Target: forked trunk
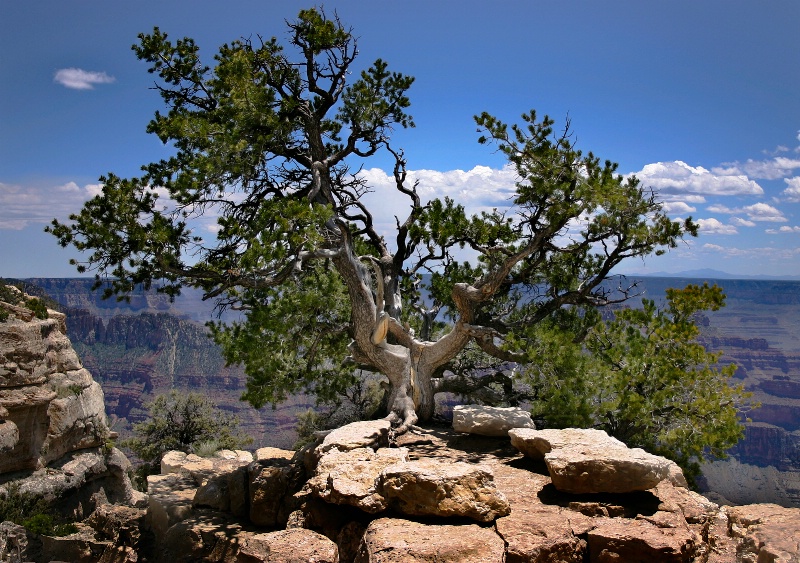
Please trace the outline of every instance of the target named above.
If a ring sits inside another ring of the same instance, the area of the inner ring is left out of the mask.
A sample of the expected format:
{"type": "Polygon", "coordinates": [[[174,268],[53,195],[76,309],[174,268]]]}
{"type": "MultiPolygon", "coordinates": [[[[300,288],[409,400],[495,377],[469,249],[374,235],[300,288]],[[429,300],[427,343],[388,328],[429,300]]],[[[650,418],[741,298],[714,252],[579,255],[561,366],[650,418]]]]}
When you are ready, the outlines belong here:
{"type": "Polygon", "coordinates": [[[396,427],[395,432],[399,434],[406,432],[410,427],[418,422],[428,422],[434,414],[435,406],[432,378],[432,371],[423,364],[414,361],[412,356],[406,363],[402,372],[388,375],[391,385],[388,405],[389,409],[388,417],[396,427]]]}

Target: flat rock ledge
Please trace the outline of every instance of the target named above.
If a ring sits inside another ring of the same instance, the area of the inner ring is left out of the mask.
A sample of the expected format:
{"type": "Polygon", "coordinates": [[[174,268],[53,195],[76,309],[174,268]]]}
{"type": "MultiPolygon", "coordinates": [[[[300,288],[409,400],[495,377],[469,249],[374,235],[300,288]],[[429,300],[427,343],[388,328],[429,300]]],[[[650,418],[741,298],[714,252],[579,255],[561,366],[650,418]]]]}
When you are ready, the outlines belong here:
{"type": "MultiPolygon", "coordinates": [[[[526,455],[535,459],[543,459],[546,465],[554,486],[557,490],[575,494],[598,493],[624,493],[649,490],[676,471],[674,464],[665,458],[648,453],[638,448],[630,448],[599,430],[546,430],[517,429],[508,431],[513,445],[526,455]]],[[[678,480],[677,475],[672,478],[678,480]]]]}
{"type": "Polygon", "coordinates": [[[510,429],[521,428],[536,428],[529,412],[519,407],[494,407],[478,405],[459,405],[454,407],[452,424],[455,431],[486,436],[507,436],[510,429]]]}

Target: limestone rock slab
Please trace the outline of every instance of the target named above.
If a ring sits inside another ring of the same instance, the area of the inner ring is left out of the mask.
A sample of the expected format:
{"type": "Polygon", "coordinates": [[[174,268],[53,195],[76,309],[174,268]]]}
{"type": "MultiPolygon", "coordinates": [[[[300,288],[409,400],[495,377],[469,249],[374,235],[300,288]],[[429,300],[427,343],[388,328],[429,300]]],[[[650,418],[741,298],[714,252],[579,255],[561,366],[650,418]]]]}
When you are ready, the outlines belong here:
{"type": "Polygon", "coordinates": [[[341,451],[346,451],[359,448],[370,447],[374,449],[381,447],[388,446],[388,436],[392,424],[387,420],[379,420],[354,422],[338,428],[327,434],[316,450],[319,456],[335,448],[341,451]]]}
{"type": "Polygon", "coordinates": [[[556,449],[568,447],[589,447],[596,446],[606,448],[628,448],[625,444],[619,440],[610,436],[604,431],[596,429],[578,429],[574,428],[537,430],[526,428],[513,429],[508,432],[512,445],[527,457],[538,460],[543,460],[545,455],[556,449]]]}
{"type": "Polygon", "coordinates": [[[554,486],[560,491],[577,494],[586,493],[624,493],[651,489],[664,479],[671,477],[674,482],[681,483],[682,474],[674,463],[662,457],[650,454],[639,448],[629,448],[623,443],[600,430],[592,429],[533,430],[529,429],[517,429],[509,431],[512,445],[528,457],[535,459],[544,459],[554,486]]]}
{"type": "Polygon", "coordinates": [[[456,405],[453,410],[453,420],[452,424],[454,431],[487,436],[507,436],[510,429],[519,428],[536,428],[529,412],[519,407],[494,407],[478,405],[456,405]]]}
{"type": "Polygon", "coordinates": [[[583,563],[586,552],[586,542],[574,535],[568,515],[559,507],[530,503],[522,505],[515,504],[510,515],[500,518],[496,522],[497,531],[507,545],[507,557],[509,561],[535,561],[567,563],[583,563]]]}
{"type": "Polygon", "coordinates": [[[249,515],[250,521],[257,525],[274,528],[284,524],[293,507],[291,502],[293,494],[300,488],[303,477],[303,472],[289,460],[280,456],[252,462],[247,468],[248,473],[249,515]]]}
{"type": "Polygon", "coordinates": [[[364,536],[355,560],[356,563],[430,563],[499,563],[506,560],[504,541],[490,528],[483,528],[477,525],[428,525],[401,519],[380,518],[370,523],[364,536]]]}
{"type": "Polygon", "coordinates": [[[545,461],[554,486],[560,491],[577,494],[588,493],[624,493],[651,489],[669,475],[669,461],[662,457],[650,454],[639,448],[568,447],[555,450],[545,455],[545,461]]]}
{"type": "Polygon", "coordinates": [[[408,460],[408,450],[404,448],[381,448],[377,452],[369,448],[360,448],[343,452],[333,450],[323,456],[317,465],[316,474],[307,482],[307,490],[330,503],[351,505],[370,513],[380,512],[387,507],[387,501],[378,491],[382,471],[388,467],[408,460]]]}
{"type": "Polygon", "coordinates": [[[487,468],[463,462],[451,462],[429,459],[423,459],[389,466],[381,473],[379,492],[387,501],[390,507],[408,515],[429,516],[451,516],[466,517],[483,522],[489,522],[510,512],[510,507],[508,501],[495,485],[491,471],[487,468]]]}

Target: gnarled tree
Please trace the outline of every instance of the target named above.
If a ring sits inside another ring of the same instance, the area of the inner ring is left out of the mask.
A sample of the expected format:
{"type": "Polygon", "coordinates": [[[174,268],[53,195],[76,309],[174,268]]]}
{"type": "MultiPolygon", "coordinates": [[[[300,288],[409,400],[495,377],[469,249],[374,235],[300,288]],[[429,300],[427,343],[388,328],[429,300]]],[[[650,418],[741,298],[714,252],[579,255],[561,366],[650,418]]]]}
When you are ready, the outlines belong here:
{"type": "Polygon", "coordinates": [[[387,414],[403,429],[433,415],[437,377],[470,341],[492,356],[511,361],[525,358],[504,344],[504,335],[571,305],[599,306],[627,296],[605,292],[600,284],[623,259],[662,252],[696,229],[692,222],[674,223],[663,213],[655,195],[616,173],[616,165],[577,151],[567,128],[555,135],[552,120],[526,113],[521,126],[508,126],[486,113],[476,117],[481,143],[495,144],[516,170],[518,180],[511,210],[469,216],[461,205],[447,198],[424,202],[408,176],[404,155],[388,138],[393,128],[413,126],[407,93],[414,79],[390,70],[380,58],[357,76],[350,76],[358,53],[354,35],[337,19],[311,8],[289,24],[288,52],[276,40],[244,39],[220,47],[213,68],[204,65],[191,38],[172,43],[159,29],[141,37],[134,49],[159,78],[156,85],[169,111],[156,114],[147,129],[176,150],[172,157],[144,166],[142,177],[124,179],[111,174],[101,178],[104,190],[67,223],[54,222],[49,229],[62,243],[89,253],[79,271],[93,270],[110,280],[109,293],[124,294],[140,283],[147,287],[158,280],[161,290],[173,294],[184,284],[202,288],[207,296],[247,311],[243,323],[214,328],[229,361],[244,363],[250,379],[245,397],[256,407],[309,387],[319,394],[345,386],[355,366],[386,375],[391,386],[387,414]],[[363,197],[372,188],[358,172],[363,160],[383,150],[394,156],[394,187],[409,203],[392,236],[379,232],[363,197]],[[198,237],[197,218],[216,217],[216,237],[198,237]],[[430,329],[441,308],[452,320],[436,337],[430,329]],[[478,258],[470,263],[459,261],[459,249],[467,247],[478,258]],[[157,195],[167,192],[168,205],[157,195]]]}

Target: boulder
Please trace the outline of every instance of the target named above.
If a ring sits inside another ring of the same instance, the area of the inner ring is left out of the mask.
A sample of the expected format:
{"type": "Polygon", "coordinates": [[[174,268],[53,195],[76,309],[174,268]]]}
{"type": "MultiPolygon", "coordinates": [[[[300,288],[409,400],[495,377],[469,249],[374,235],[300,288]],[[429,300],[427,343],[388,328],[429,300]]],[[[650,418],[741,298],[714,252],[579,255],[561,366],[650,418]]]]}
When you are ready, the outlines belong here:
{"type": "Polygon", "coordinates": [[[454,431],[487,436],[507,436],[510,429],[521,428],[536,428],[529,412],[518,407],[494,407],[478,405],[459,405],[454,407],[452,424],[454,431]]]}
{"type": "Polygon", "coordinates": [[[222,563],[257,563],[261,562],[276,563],[339,563],[337,546],[329,539],[314,531],[303,529],[284,530],[268,533],[258,533],[220,515],[198,513],[172,526],[160,543],[155,560],[164,563],[186,563],[200,561],[212,561],[222,563]]]}
{"type": "Polygon", "coordinates": [[[426,524],[400,519],[381,518],[370,522],[362,541],[355,562],[360,563],[402,563],[425,562],[450,563],[499,563],[505,561],[505,547],[502,539],[490,528],[483,528],[477,525],[442,525],[426,524]]]}
{"type": "Polygon", "coordinates": [[[569,512],[557,506],[530,503],[522,506],[514,504],[511,514],[496,521],[497,533],[506,542],[507,561],[535,561],[567,563],[582,563],[586,554],[586,542],[573,533],[569,512]]]}
{"type": "Polygon", "coordinates": [[[265,447],[257,449],[254,455],[254,460],[257,461],[279,458],[288,460],[292,460],[297,452],[294,451],[271,447],[265,447]]]}
{"type": "Polygon", "coordinates": [[[487,468],[472,464],[460,462],[450,462],[427,459],[391,465],[382,472],[378,491],[387,501],[390,507],[408,515],[427,516],[447,516],[466,517],[483,522],[490,522],[498,517],[507,515],[510,510],[509,504],[504,495],[498,491],[494,483],[492,472],[487,468]]]}
{"type": "Polygon", "coordinates": [[[622,493],[646,490],[655,487],[660,481],[671,476],[676,482],[685,482],[682,474],[674,463],[660,456],[656,456],[638,448],[629,448],[622,442],[607,435],[604,431],[592,429],[537,430],[517,429],[508,432],[513,446],[531,459],[544,459],[554,486],[561,491],[578,494],[585,493],[622,493]]]}
{"type": "Polygon", "coordinates": [[[130,547],[136,550],[140,547],[140,542],[145,522],[146,510],[114,504],[102,504],[96,509],[85,522],[95,531],[96,535],[102,539],[110,541],[113,545],[130,547]]]}
{"type": "Polygon", "coordinates": [[[198,486],[191,477],[177,473],[171,473],[164,475],[152,475],[147,477],[148,489],[148,497],[147,520],[149,527],[159,541],[164,538],[168,530],[176,524],[190,517],[193,513],[193,500],[198,486]]]}
{"type": "Polygon", "coordinates": [[[220,450],[211,457],[206,458],[177,451],[169,451],[161,457],[161,474],[180,474],[190,477],[198,487],[193,502],[193,506],[208,508],[224,512],[230,512],[237,516],[246,516],[248,511],[247,465],[253,461],[252,453],[244,451],[220,450]]]}
{"type": "Polygon", "coordinates": [[[283,525],[294,508],[293,494],[301,488],[304,472],[290,460],[283,457],[274,457],[253,462],[247,467],[248,475],[249,515],[251,522],[257,525],[272,528],[283,525]]]}
{"type": "Polygon", "coordinates": [[[12,451],[19,441],[19,430],[15,423],[9,420],[0,420],[0,454],[12,451]]]}
{"type": "Polygon", "coordinates": [[[315,474],[306,485],[307,490],[328,502],[336,504],[348,504],[370,513],[380,512],[387,507],[387,501],[378,491],[379,479],[383,470],[390,466],[408,460],[408,450],[404,448],[381,448],[377,452],[369,448],[360,448],[342,452],[335,449],[325,454],[319,462],[315,474]]]}
{"type": "Polygon", "coordinates": [[[660,527],[650,522],[636,519],[602,517],[593,519],[593,528],[587,534],[587,539],[590,561],[600,563],[625,561],[630,562],[639,561],[643,562],[648,561],[686,563],[693,561],[699,544],[702,540],[687,527],[660,527]]]}
{"type": "Polygon", "coordinates": [[[625,493],[635,491],[642,491],[653,488],[669,475],[669,461],[662,457],[650,454],[638,448],[567,447],[555,450],[545,455],[545,462],[555,488],[561,491],[575,494],[588,493],[625,493]]]}
{"type": "Polygon", "coordinates": [[[192,563],[201,561],[232,562],[238,561],[239,543],[252,533],[245,531],[240,523],[233,521],[224,515],[198,511],[173,524],[163,534],[156,536],[156,546],[153,559],[158,563],[192,563]]]}
{"type": "Polygon", "coordinates": [[[371,421],[362,421],[351,423],[336,429],[326,435],[322,442],[316,449],[318,459],[325,453],[335,448],[342,451],[368,447],[375,449],[389,445],[388,435],[392,425],[388,420],[382,419],[371,421]]]}

